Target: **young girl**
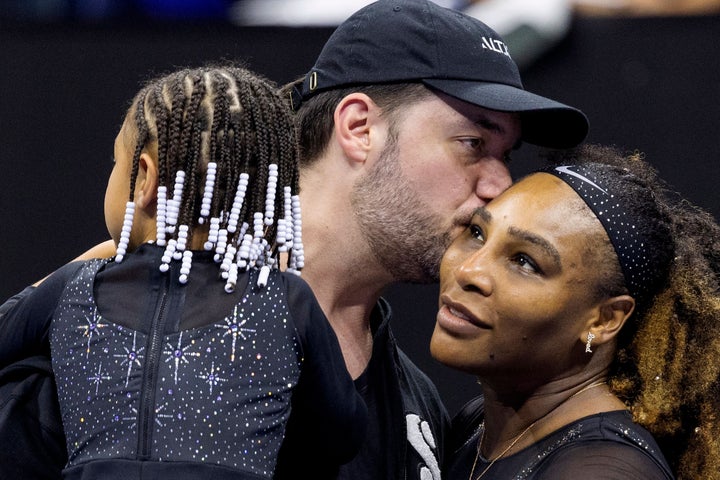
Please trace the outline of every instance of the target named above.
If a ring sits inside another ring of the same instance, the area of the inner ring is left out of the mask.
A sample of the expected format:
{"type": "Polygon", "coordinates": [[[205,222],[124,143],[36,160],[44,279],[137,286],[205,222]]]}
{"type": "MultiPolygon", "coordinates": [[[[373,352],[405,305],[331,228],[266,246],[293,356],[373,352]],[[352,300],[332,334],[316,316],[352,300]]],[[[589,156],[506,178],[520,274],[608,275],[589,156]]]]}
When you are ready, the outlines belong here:
{"type": "Polygon", "coordinates": [[[181,70],[149,83],[135,96],[115,143],[115,163],[105,197],[106,224],[118,248],[115,258],[71,263],[56,272],[6,314],[0,330],[0,367],[38,353],[51,355],[68,452],[64,478],[178,478],[255,479],[272,478],[282,441],[287,450],[306,448],[320,464],[332,467],[352,458],[364,434],[366,410],[346,370],[337,340],[308,286],[296,275],[303,266],[296,144],[289,109],[271,84],[246,70],[228,67],[181,70]],[[314,427],[285,432],[292,406],[294,424],[314,427]]]}

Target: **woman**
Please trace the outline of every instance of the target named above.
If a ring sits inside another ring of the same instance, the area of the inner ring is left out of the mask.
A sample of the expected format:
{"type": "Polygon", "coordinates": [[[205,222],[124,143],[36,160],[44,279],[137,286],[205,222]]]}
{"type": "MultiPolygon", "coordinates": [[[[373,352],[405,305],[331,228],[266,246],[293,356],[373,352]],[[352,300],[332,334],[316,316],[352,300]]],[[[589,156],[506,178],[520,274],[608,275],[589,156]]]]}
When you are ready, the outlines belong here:
{"type": "Polygon", "coordinates": [[[720,298],[718,275],[720,268],[720,229],[709,214],[672,195],[638,154],[624,158],[609,148],[588,146],[563,159],[558,165],[526,177],[475,214],[467,230],[449,246],[442,262],[440,308],[431,343],[432,356],[445,364],[477,376],[484,395],[466,405],[454,421],[456,444],[446,477],[453,479],[672,479],[720,479],[720,424],[717,420],[720,364],[720,298]]]}

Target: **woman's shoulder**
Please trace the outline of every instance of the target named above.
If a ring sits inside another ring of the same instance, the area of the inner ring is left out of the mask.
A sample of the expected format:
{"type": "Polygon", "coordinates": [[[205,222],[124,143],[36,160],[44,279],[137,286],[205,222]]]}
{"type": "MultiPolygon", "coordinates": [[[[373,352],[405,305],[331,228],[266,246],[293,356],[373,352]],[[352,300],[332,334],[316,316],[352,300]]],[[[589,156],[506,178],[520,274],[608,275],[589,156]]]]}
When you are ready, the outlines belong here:
{"type": "MultiPolygon", "coordinates": [[[[663,455],[652,436],[642,427],[634,423],[630,414],[625,411],[614,411],[591,415],[577,420],[556,431],[517,453],[493,462],[492,471],[496,478],[522,478],[528,480],[557,480],[583,478],[602,478],[610,480],[670,480],[674,479],[663,455]]],[[[466,404],[453,419],[450,451],[452,457],[447,470],[459,478],[469,472],[473,463],[477,463],[478,468],[485,468],[489,465],[487,461],[477,456],[477,445],[483,414],[483,397],[477,397],[466,404]]]]}
{"type": "Polygon", "coordinates": [[[549,479],[576,478],[579,474],[594,478],[595,473],[609,479],[626,480],[671,480],[673,477],[663,455],[651,434],[641,426],[633,422],[631,415],[626,411],[614,411],[600,413],[579,419],[537,442],[528,458],[536,465],[524,467],[530,470],[535,470],[538,475],[527,478],[539,479],[549,479]]]}
{"type": "Polygon", "coordinates": [[[448,451],[452,454],[460,449],[471,440],[476,437],[484,416],[484,397],[481,395],[470,400],[462,406],[458,412],[452,419],[448,451]]]}

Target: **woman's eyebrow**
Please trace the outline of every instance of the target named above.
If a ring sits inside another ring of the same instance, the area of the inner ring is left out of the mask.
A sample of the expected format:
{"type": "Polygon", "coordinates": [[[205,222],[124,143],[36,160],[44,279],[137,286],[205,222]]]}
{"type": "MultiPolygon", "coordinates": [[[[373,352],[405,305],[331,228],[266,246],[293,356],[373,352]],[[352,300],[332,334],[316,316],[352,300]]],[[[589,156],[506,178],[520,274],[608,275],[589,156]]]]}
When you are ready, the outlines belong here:
{"type": "MultiPolygon", "coordinates": [[[[561,257],[558,251],[549,241],[538,235],[528,231],[511,226],[508,229],[508,234],[513,237],[537,246],[544,250],[552,260],[555,266],[559,269],[562,267],[561,257]]],[[[487,210],[485,206],[474,209],[473,215],[478,217],[485,223],[491,223],[493,218],[491,212],[487,210]]]]}
{"type": "Polygon", "coordinates": [[[508,229],[508,234],[511,236],[532,244],[537,246],[545,251],[547,255],[551,258],[556,268],[560,269],[562,266],[561,257],[557,249],[552,244],[542,237],[534,233],[511,226],[508,229]]]}

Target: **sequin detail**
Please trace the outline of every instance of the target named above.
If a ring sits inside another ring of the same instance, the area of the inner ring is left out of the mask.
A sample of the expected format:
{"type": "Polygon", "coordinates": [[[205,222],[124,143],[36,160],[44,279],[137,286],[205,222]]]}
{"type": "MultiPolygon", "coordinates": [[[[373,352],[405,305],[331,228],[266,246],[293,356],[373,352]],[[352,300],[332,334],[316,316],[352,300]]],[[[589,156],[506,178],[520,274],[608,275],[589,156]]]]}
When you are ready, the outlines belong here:
{"type": "Polygon", "coordinates": [[[546,446],[545,449],[537,453],[536,457],[519,472],[514,478],[514,480],[526,480],[548,456],[562,447],[580,438],[583,430],[583,423],[579,423],[571,428],[564,432],[562,436],[551,444],[546,446]]]}
{"type": "MultiPolygon", "coordinates": [[[[271,276],[265,289],[249,289],[229,314],[206,326],[164,335],[155,371],[158,386],[153,393],[151,436],[151,455],[153,460],[207,462],[271,477],[289,413],[291,391],[297,384],[300,371],[300,354],[288,308],[275,277],[271,276]]],[[[69,455],[69,467],[102,458],[137,458],[142,385],[149,359],[148,335],[109,321],[98,312],[93,295],[93,278],[106,261],[88,262],[66,287],[51,326],[51,349],[69,455]]],[[[249,285],[254,285],[253,271],[249,285]]]]}

